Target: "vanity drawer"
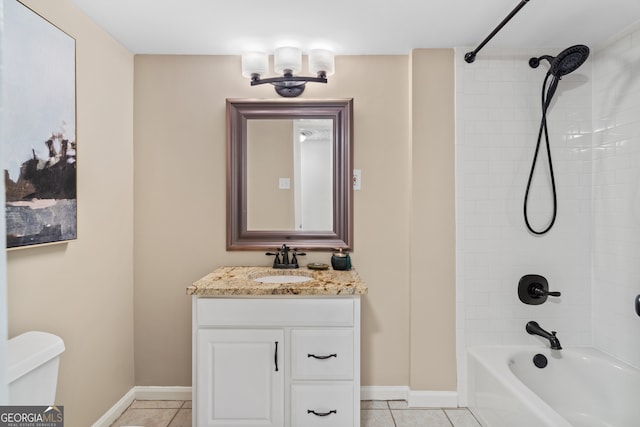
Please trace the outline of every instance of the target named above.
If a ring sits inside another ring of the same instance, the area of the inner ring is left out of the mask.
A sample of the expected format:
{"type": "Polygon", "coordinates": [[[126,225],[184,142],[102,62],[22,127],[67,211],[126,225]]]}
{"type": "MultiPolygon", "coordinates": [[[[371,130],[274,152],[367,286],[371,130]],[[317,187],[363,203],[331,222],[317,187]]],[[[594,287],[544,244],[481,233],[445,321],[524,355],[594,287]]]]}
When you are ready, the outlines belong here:
{"type": "Polygon", "coordinates": [[[197,298],[197,319],[198,327],[217,326],[297,326],[354,326],[354,301],[350,298],[294,298],[290,299],[278,298],[271,299],[265,298],[197,298]]]}
{"type": "Polygon", "coordinates": [[[316,380],[339,379],[353,379],[354,367],[354,333],[352,328],[334,328],[330,329],[295,329],[291,331],[292,379],[312,379],[316,380]]]}
{"type": "Polygon", "coordinates": [[[291,425],[309,427],[354,427],[354,400],[353,384],[349,383],[344,384],[296,384],[292,385],[291,425]]]}

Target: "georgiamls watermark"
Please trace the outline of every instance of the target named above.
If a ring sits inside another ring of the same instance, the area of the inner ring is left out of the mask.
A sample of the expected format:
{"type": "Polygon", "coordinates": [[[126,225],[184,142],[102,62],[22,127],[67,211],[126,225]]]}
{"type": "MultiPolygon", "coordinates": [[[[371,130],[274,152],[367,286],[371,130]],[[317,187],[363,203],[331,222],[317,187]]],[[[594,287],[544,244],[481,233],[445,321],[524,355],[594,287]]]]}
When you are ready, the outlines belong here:
{"type": "Polygon", "coordinates": [[[64,406],[0,406],[0,427],[64,427],[64,406]]]}

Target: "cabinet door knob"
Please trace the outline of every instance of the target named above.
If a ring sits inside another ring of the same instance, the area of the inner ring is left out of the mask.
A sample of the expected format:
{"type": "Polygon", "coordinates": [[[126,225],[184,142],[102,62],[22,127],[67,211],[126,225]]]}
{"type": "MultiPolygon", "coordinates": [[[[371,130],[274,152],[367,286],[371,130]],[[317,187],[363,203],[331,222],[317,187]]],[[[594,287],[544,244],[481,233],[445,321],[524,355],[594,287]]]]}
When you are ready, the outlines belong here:
{"type": "Polygon", "coordinates": [[[313,358],[322,360],[331,358],[332,357],[336,357],[337,359],[337,354],[332,354],[324,356],[319,356],[312,354],[308,354],[307,358],[313,358]]]}
{"type": "Polygon", "coordinates": [[[327,416],[331,414],[337,414],[337,410],[330,410],[329,412],[323,413],[319,413],[313,410],[309,410],[308,409],[307,414],[312,414],[318,416],[323,417],[327,416]]]}

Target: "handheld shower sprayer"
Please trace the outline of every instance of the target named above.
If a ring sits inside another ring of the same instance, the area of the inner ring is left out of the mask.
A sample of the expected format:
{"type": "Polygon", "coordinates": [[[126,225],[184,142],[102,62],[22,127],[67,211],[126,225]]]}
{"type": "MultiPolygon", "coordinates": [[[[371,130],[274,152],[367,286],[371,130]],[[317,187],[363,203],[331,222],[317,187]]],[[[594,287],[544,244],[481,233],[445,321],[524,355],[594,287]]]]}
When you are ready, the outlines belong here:
{"type": "Polygon", "coordinates": [[[562,77],[574,71],[582,65],[587,59],[589,55],[589,48],[584,45],[575,45],[564,50],[555,57],[548,55],[543,55],[539,57],[534,57],[529,60],[530,67],[537,68],[543,60],[549,61],[550,67],[545,77],[542,88],[542,117],[535,152],[530,171],[524,199],[524,217],[525,223],[529,231],[536,235],[542,235],[548,232],[554,224],[557,216],[557,199],[555,179],[553,168],[546,117],[548,108],[555,93],[559,82],[562,77]],[[553,210],[552,217],[548,225],[543,230],[535,230],[529,222],[527,206],[532,181],[543,134],[545,138],[546,147],[552,191],[553,201],[553,210]],[[547,85],[550,79],[552,80],[547,87],[547,85]]]}
{"type": "Polygon", "coordinates": [[[529,60],[529,64],[531,68],[537,68],[539,65],[541,60],[547,60],[550,65],[549,73],[559,78],[574,71],[582,65],[587,59],[589,55],[589,48],[584,45],[575,45],[564,50],[555,57],[548,55],[544,55],[537,58],[534,57],[529,60]]]}

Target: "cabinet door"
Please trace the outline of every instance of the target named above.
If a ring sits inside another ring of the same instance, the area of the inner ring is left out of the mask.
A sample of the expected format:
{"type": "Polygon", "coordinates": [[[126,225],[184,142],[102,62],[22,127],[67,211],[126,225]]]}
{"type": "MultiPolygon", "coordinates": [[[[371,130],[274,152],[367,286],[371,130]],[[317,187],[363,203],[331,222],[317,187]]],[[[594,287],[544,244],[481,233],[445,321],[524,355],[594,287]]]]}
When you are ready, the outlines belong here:
{"type": "Polygon", "coordinates": [[[218,329],[199,329],[198,334],[197,353],[197,423],[198,427],[211,426],[226,426],[243,427],[247,426],[282,427],[284,411],[284,371],[282,365],[284,358],[284,330],[218,329]]]}

